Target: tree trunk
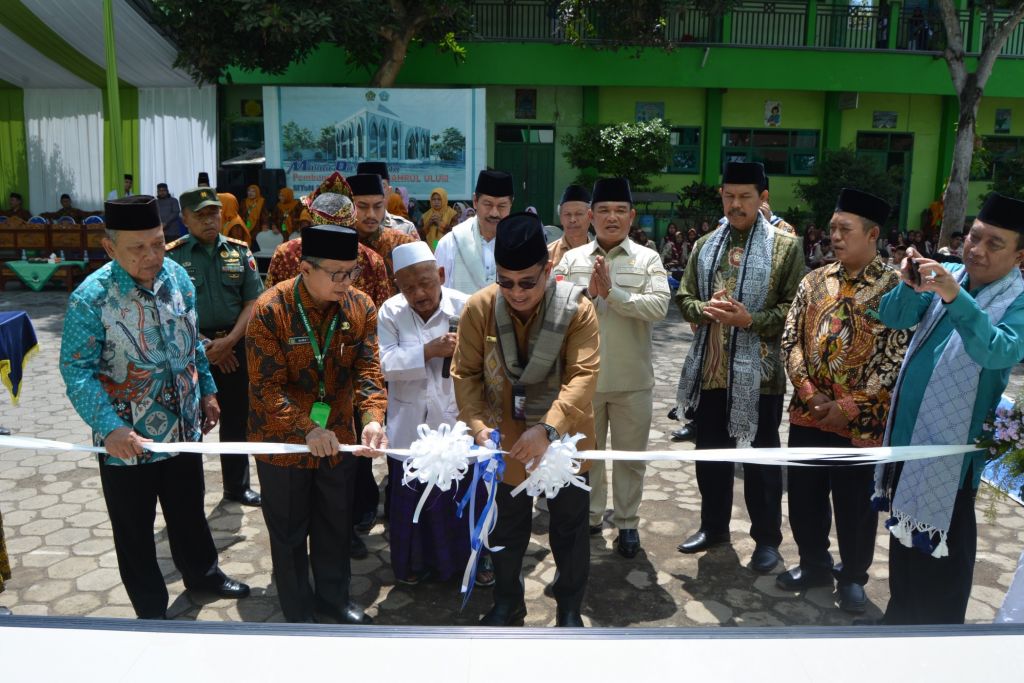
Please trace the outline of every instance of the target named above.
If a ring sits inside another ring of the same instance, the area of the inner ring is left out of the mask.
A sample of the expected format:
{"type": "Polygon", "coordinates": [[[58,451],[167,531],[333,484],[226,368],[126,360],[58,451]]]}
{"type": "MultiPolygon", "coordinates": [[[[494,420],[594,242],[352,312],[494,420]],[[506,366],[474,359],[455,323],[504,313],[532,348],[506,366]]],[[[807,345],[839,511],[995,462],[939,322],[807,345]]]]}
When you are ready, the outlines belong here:
{"type": "Polygon", "coordinates": [[[386,37],[388,49],[387,54],[370,81],[370,87],[377,88],[388,88],[393,87],[398,74],[403,66],[407,55],[409,45],[419,28],[421,22],[416,21],[413,25],[407,26],[400,30],[395,31],[386,37]]]}
{"type": "Polygon", "coordinates": [[[960,111],[948,185],[943,197],[944,204],[943,217],[939,239],[935,247],[947,245],[953,232],[963,232],[968,202],[968,185],[974,150],[975,133],[977,112],[982,92],[973,84],[973,75],[968,78],[969,84],[958,99],[960,111]]]}

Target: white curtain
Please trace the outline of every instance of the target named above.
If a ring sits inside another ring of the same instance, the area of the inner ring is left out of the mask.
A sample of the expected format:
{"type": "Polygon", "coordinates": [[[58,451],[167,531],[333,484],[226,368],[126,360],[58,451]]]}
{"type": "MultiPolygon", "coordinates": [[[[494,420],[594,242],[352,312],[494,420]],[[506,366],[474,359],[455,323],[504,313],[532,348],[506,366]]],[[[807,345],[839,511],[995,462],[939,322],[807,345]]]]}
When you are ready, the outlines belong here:
{"type": "Polygon", "coordinates": [[[104,196],[103,180],[104,158],[102,92],[98,89],[37,89],[25,88],[24,93],[24,110],[28,151],[29,191],[28,206],[34,214],[55,210],[60,207],[59,196],[64,193],[71,195],[74,205],[85,210],[101,210],[104,196]]]}
{"type": "Polygon", "coordinates": [[[192,87],[176,88],[139,88],[140,169],[136,177],[136,192],[156,195],[157,183],[167,183],[171,194],[175,196],[196,186],[198,173],[202,171],[209,173],[212,185],[216,186],[217,156],[217,140],[216,89],[214,85],[201,88],[192,87]]]}

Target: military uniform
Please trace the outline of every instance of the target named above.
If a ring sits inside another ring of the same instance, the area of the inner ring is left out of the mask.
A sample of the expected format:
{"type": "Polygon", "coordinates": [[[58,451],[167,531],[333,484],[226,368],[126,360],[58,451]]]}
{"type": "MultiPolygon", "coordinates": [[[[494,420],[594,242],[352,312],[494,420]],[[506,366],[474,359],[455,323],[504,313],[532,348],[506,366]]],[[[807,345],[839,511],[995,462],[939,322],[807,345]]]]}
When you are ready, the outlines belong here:
{"type": "MultiPolygon", "coordinates": [[[[167,245],[167,255],[184,267],[196,288],[196,309],[200,333],[209,340],[227,336],[234,327],[245,305],[256,300],[263,290],[255,259],[244,241],[219,235],[214,245],[204,245],[190,234],[167,245]]],[[[211,364],[211,370],[217,386],[218,401],[221,407],[220,440],[225,441],[246,441],[249,404],[247,363],[243,335],[232,350],[240,366],[230,374],[211,364]]],[[[226,497],[238,499],[250,488],[249,459],[243,455],[221,456],[223,484],[226,497]]]]}

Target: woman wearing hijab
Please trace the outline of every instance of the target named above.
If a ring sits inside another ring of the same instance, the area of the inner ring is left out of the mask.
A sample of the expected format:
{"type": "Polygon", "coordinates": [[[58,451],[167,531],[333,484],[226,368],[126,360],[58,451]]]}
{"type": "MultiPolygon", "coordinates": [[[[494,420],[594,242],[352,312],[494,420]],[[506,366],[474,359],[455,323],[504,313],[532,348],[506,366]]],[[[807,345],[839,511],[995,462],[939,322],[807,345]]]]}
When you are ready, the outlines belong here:
{"type": "Polygon", "coordinates": [[[408,209],[405,202],[402,198],[401,194],[393,191],[389,197],[386,212],[410,220],[408,209]]]}
{"type": "Polygon", "coordinates": [[[301,229],[300,223],[304,207],[294,196],[294,192],[291,188],[285,187],[280,190],[277,204],[272,214],[272,227],[280,231],[286,240],[290,238],[293,232],[301,229]]]}
{"type": "Polygon", "coordinates": [[[222,227],[221,231],[223,235],[245,242],[251,246],[252,239],[249,230],[238,214],[238,202],[234,195],[230,193],[218,193],[217,196],[222,205],[221,211],[222,227]]]}
{"type": "Polygon", "coordinates": [[[431,191],[430,200],[430,208],[422,216],[421,228],[425,240],[432,250],[436,248],[437,242],[455,226],[459,214],[448,205],[448,198],[447,193],[442,187],[436,187],[431,191]]]}
{"type": "Polygon", "coordinates": [[[266,216],[264,212],[265,202],[258,185],[253,184],[247,187],[247,196],[241,207],[240,216],[250,234],[252,236],[266,228],[266,216]]]}

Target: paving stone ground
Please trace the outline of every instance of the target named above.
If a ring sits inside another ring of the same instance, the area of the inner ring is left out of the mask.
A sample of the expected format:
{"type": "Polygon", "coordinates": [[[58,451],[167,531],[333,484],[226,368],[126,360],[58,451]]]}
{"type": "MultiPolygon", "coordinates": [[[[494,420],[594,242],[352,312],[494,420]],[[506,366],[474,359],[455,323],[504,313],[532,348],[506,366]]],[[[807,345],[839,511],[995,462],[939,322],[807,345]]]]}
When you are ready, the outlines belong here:
{"type": "MultiPolygon", "coordinates": [[[[820,587],[799,595],[776,589],[773,576],[758,576],[746,567],[753,550],[739,476],[734,499],[733,545],[694,556],[678,554],[675,546],[698,526],[699,500],[692,463],[652,462],[648,468],[640,530],[644,550],[631,561],[614,553],[614,528],[593,539],[590,581],[584,607],[584,621],[594,626],[757,626],[850,624],[852,618],[835,608],[831,591],[820,587]]],[[[95,456],[73,452],[42,452],[0,449],[0,503],[14,575],[0,601],[18,614],[74,616],[135,617],[119,577],[95,456]]],[[[260,511],[222,500],[218,460],[206,463],[206,508],[224,571],[252,586],[252,597],[238,602],[187,593],[172,563],[161,517],[157,518],[158,555],[169,585],[172,618],[217,621],[284,621],[277,602],[266,530],[260,511]]],[[[90,435],[66,398],[57,362],[67,294],[53,290],[36,293],[11,288],[0,293],[0,310],[26,310],[33,319],[41,350],[27,367],[20,406],[12,407],[6,394],[0,397],[0,423],[21,435],[87,443],[90,435]]],[[[386,526],[378,522],[367,538],[371,556],[353,563],[352,595],[381,624],[470,625],[490,606],[490,591],[478,588],[462,612],[456,583],[397,586],[390,568],[386,526]]],[[[974,586],[967,616],[969,622],[991,622],[1009,585],[1024,541],[1024,508],[984,487],[978,501],[979,537],[974,586]]],[[[691,448],[690,444],[671,444],[668,434],[678,425],[665,417],[673,401],[680,366],[692,336],[674,308],[655,331],[655,413],[650,449],[691,448]]],[[[547,514],[539,510],[524,567],[529,625],[542,626],[554,623],[554,604],[549,587],[556,573],[546,538],[547,514]]],[[[871,604],[867,616],[879,616],[887,601],[887,535],[881,527],[867,591],[871,604]]],[[[795,564],[798,556],[786,520],[782,550],[787,566],[795,564]]],[[[1012,392],[1020,391],[1024,376],[1014,374],[1012,392]]],[[[378,481],[383,478],[383,464],[377,464],[378,481]]]]}

